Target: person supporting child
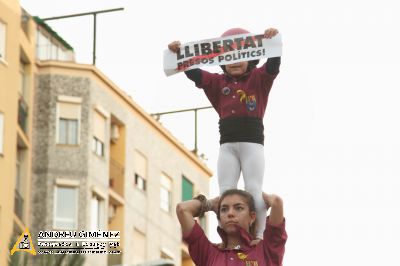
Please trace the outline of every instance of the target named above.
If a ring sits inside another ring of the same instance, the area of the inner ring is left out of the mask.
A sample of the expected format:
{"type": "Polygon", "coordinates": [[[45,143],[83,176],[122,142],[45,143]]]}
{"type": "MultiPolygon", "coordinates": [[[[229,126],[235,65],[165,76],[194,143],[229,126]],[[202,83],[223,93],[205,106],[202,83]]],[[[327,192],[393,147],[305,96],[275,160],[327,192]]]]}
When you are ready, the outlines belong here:
{"type": "MultiPolygon", "coordinates": [[[[264,222],[266,215],[266,211],[262,191],[265,164],[264,151],[264,132],[263,119],[268,100],[268,96],[274,80],[278,74],[281,60],[279,56],[268,59],[260,68],[256,67],[260,60],[246,61],[222,66],[223,74],[212,73],[199,69],[194,69],[185,71],[186,76],[193,81],[198,88],[202,88],[212,105],[219,115],[220,146],[217,167],[218,179],[220,194],[229,189],[237,188],[241,171],[243,175],[245,188],[254,198],[257,217],[257,222],[256,238],[262,239],[265,226],[264,222]]],[[[239,28],[234,28],[223,33],[222,37],[249,33],[249,31],[239,28]]],[[[264,31],[264,38],[271,38],[278,34],[278,29],[270,28],[264,31]]],[[[179,41],[174,41],[167,46],[172,52],[177,53],[181,45],[179,41]]],[[[260,240],[252,242],[255,245],[260,240]]]]}
{"type": "Polygon", "coordinates": [[[270,206],[270,214],[266,220],[262,221],[266,226],[262,240],[255,245],[251,245],[252,235],[251,235],[256,217],[254,199],[248,192],[236,189],[227,190],[220,196],[208,201],[202,194],[191,200],[182,202],[177,205],[176,210],[177,216],[182,228],[183,239],[188,243],[190,256],[196,265],[201,266],[247,265],[270,266],[281,266],[285,250],[285,244],[287,240],[287,234],[285,228],[285,221],[283,211],[283,202],[280,197],[270,194],[262,193],[263,201],[267,210],[270,206]],[[209,241],[204,232],[198,224],[193,218],[198,216],[202,216],[204,212],[212,210],[216,212],[220,224],[218,231],[222,240],[222,244],[218,245],[213,244],[209,241]]]}

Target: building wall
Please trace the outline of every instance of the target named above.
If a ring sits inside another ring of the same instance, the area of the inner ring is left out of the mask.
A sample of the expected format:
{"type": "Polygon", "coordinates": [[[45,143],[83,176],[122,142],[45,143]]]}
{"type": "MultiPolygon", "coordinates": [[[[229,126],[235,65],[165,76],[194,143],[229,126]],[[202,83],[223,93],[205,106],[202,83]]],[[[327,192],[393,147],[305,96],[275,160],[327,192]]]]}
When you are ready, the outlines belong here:
{"type": "Polygon", "coordinates": [[[30,110],[32,106],[33,88],[33,74],[35,70],[32,66],[34,58],[34,45],[32,42],[32,35],[34,26],[32,21],[28,20],[25,24],[25,32],[21,27],[21,10],[19,5],[19,1],[9,0],[0,0],[0,22],[6,26],[5,58],[0,59],[0,112],[4,119],[3,140],[1,140],[3,145],[3,152],[0,156],[0,259],[0,265],[5,265],[9,254],[9,242],[12,236],[20,235],[25,228],[29,223],[29,219],[28,210],[30,209],[29,197],[31,181],[30,171],[31,161],[31,136],[32,114],[30,110]],[[26,80],[25,86],[27,91],[24,100],[28,109],[26,120],[26,128],[22,129],[18,123],[18,112],[20,95],[19,91],[20,87],[20,64],[21,60],[25,62],[24,73],[26,80]],[[20,198],[24,199],[24,202],[19,209],[20,216],[15,214],[15,200],[17,152],[17,146],[24,150],[24,159],[21,169],[21,174],[23,181],[20,185],[20,198]]]}
{"type": "MultiPolygon", "coordinates": [[[[181,179],[183,174],[195,184],[195,190],[208,194],[208,174],[186,156],[161,134],[155,129],[153,125],[147,122],[137,110],[133,110],[117,95],[111,91],[104,88],[105,84],[98,80],[94,85],[92,106],[100,105],[123,122],[126,130],[125,191],[125,196],[124,246],[125,250],[143,250],[146,261],[158,260],[163,252],[169,254],[174,260],[176,265],[181,265],[181,233],[179,223],[175,214],[175,205],[181,201],[181,179]],[[147,179],[147,191],[143,192],[134,186],[135,161],[134,152],[139,152],[148,160],[147,179]],[[160,208],[160,178],[162,172],[173,179],[173,196],[171,212],[167,213],[160,208]],[[142,236],[138,238],[132,237],[139,232],[142,236]]],[[[124,263],[141,263],[135,257],[135,252],[124,252],[124,263]]]]}
{"type": "Polygon", "coordinates": [[[57,178],[66,178],[70,180],[75,180],[79,182],[79,200],[78,227],[84,228],[87,202],[86,198],[88,167],[89,153],[88,155],[89,144],[88,140],[89,120],[89,109],[88,105],[89,99],[89,81],[85,78],[68,78],[57,75],[38,75],[36,77],[36,90],[34,112],[36,113],[34,122],[33,147],[34,154],[33,175],[34,189],[32,214],[34,231],[47,229],[51,229],[53,224],[53,207],[54,189],[57,178]],[[80,132],[79,136],[80,144],[75,146],[61,145],[56,143],[57,104],[58,96],[66,95],[82,98],[81,111],[80,132]]]}
{"type": "MultiPolygon", "coordinates": [[[[33,220],[32,233],[36,237],[37,232],[41,230],[54,230],[54,191],[58,180],[70,180],[79,182],[78,213],[78,230],[89,230],[90,212],[90,187],[94,184],[98,185],[98,180],[105,180],[101,186],[106,192],[108,177],[106,164],[93,162],[90,153],[90,119],[92,110],[90,108],[90,80],[85,77],[73,77],[61,75],[41,74],[40,69],[36,78],[37,82],[35,102],[35,106],[34,139],[34,157],[33,178],[35,185],[33,189],[33,201],[32,216],[33,220]],[[56,143],[57,135],[57,105],[60,96],[76,97],[81,99],[81,108],[79,138],[79,145],[62,145],[56,143]],[[95,164],[98,170],[95,175],[89,175],[89,163],[95,164]]],[[[97,260],[93,261],[97,265],[106,265],[104,256],[96,256],[97,260]]]]}
{"type": "MultiPolygon", "coordinates": [[[[181,199],[181,179],[183,174],[193,182],[196,191],[208,192],[208,179],[211,175],[210,170],[165,129],[127,96],[99,71],[95,67],[71,63],[49,62],[35,62],[36,23],[19,7],[19,1],[11,0],[0,0],[0,22],[6,25],[6,58],[0,61],[0,112],[4,117],[4,148],[0,158],[0,260],[0,265],[6,265],[9,252],[8,242],[12,235],[18,235],[28,226],[32,236],[36,240],[38,230],[52,230],[54,222],[54,193],[55,185],[60,182],[76,182],[79,190],[78,229],[90,230],[90,201],[93,190],[105,195],[105,207],[110,202],[112,197],[118,197],[121,205],[117,212],[117,219],[107,225],[122,232],[123,262],[127,264],[138,262],[130,251],[143,247],[143,259],[147,261],[156,260],[163,256],[171,257],[177,265],[181,265],[181,242],[180,227],[175,214],[175,206],[181,199]],[[63,95],[81,98],[80,144],[75,146],[56,145],[57,100],[63,95]],[[92,152],[91,147],[93,132],[93,117],[96,106],[100,106],[111,115],[107,117],[106,140],[110,137],[111,120],[116,119],[121,123],[120,142],[111,149],[110,141],[105,141],[105,156],[101,158],[92,152]],[[17,149],[23,149],[24,153],[22,195],[24,199],[23,218],[18,218],[14,211],[17,153],[17,149]],[[110,159],[114,159],[124,167],[123,181],[124,190],[115,196],[109,187],[110,159]],[[140,191],[135,185],[135,152],[140,152],[147,160],[147,192],[140,191]],[[162,173],[173,179],[171,212],[167,213],[160,208],[160,177],[162,173]],[[26,129],[18,125],[21,71],[24,73],[27,92],[24,98],[27,108],[26,129]],[[139,230],[142,235],[141,239],[133,238],[139,230]]],[[[107,265],[107,258],[103,256],[88,256],[86,265],[107,265]]]]}
{"type": "Polygon", "coordinates": [[[14,202],[15,172],[16,155],[17,123],[17,105],[18,67],[19,55],[18,51],[10,48],[18,46],[18,39],[9,32],[18,32],[19,12],[16,7],[7,5],[4,1],[0,1],[0,22],[4,23],[7,27],[6,48],[6,56],[5,61],[0,61],[0,111],[3,115],[4,119],[3,144],[3,154],[0,155],[0,181],[1,185],[0,202],[0,239],[5,240],[0,242],[0,265],[5,265],[8,257],[8,243],[10,240],[13,228],[14,202]]]}
{"type": "MultiPolygon", "coordinates": [[[[145,121],[137,111],[133,110],[122,101],[119,96],[104,88],[104,84],[100,84],[96,82],[93,87],[92,106],[100,105],[117,117],[125,124],[126,132],[125,195],[131,195],[125,198],[126,202],[125,209],[125,248],[132,250],[142,249],[144,246],[146,260],[150,261],[159,259],[162,252],[170,253],[175,261],[176,265],[181,265],[180,256],[181,236],[180,226],[175,214],[175,205],[181,201],[181,180],[183,175],[190,179],[195,186],[195,190],[208,194],[208,177],[207,173],[185,156],[159,133],[152,125],[145,121]],[[140,152],[148,161],[147,178],[147,191],[143,192],[134,186],[135,160],[134,151],[140,152]],[[160,177],[162,172],[173,179],[172,207],[171,212],[167,213],[160,208],[160,177]],[[136,230],[144,235],[140,242],[133,238],[136,230]]],[[[125,252],[124,257],[124,263],[139,263],[134,257],[135,252],[125,252]]],[[[96,165],[93,169],[98,169],[96,165]]]]}
{"type": "MultiPolygon", "coordinates": [[[[195,187],[195,191],[201,191],[208,195],[208,179],[211,175],[210,170],[196,157],[179,143],[174,137],[123,93],[94,67],[68,63],[48,62],[38,64],[37,89],[35,108],[36,113],[34,143],[34,181],[36,185],[34,191],[33,232],[52,228],[54,184],[57,178],[79,180],[79,229],[89,229],[90,215],[90,198],[94,188],[107,195],[110,189],[109,185],[110,159],[118,161],[124,168],[124,189],[120,194],[124,203],[122,216],[110,226],[121,225],[123,256],[123,263],[130,264],[143,262],[134,257],[134,250],[141,250],[145,261],[157,260],[164,256],[174,259],[176,265],[181,265],[181,233],[179,223],[175,214],[175,206],[181,199],[182,175],[190,179],[195,187]],[[81,114],[80,146],[76,147],[64,147],[55,144],[56,135],[56,108],[57,98],[61,95],[82,97],[81,114]],[[93,117],[98,107],[107,114],[106,140],[110,139],[111,120],[116,119],[122,126],[121,137],[124,142],[110,153],[110,141],[105,141],[105,154],[102,158],[93,153],[90,146],[94,130],[93,117]],[[169,214],[160,208],[160,178],[162,173],[172,178],[172,197],[171,210],[169,214]],[[147,160],[147,188],[145,192],[138,189],[135,185],[135,152],[142,154],[147,160]]],[[[87,256],[87,265],[106,265],[106,258],[101,256],[87,256]]],[[[105,200],[106,207],[111,199],[108,195],[105,200]]]]}

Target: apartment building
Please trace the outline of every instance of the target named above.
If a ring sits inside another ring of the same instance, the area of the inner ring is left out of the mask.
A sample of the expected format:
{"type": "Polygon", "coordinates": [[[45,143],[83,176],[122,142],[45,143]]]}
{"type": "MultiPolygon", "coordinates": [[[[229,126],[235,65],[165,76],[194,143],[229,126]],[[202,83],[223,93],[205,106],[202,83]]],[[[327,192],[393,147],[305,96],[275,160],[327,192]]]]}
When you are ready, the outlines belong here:
{"type": "Polygon", "coordinates": [[[35,47],[35,24],[24,10],[20,8],[18,1],[10,0],[0,0],[0,265],[6,265],[9,257],[9,246],[13,237],[19,236],[24,229],[29,226],[31,174],[32,150],[32,114],[33,106],[35,61],[34,53],[35,47]]]}
{"type": "MultiPolygon", "coordinates": [[[[175,214],[175,205],[183,199],[188,199],[198,192],[208,194],[208,180],[212,174],[203,161],[185,147],[168,131],[94,66],[75,63],[73,59],[73,50],[65,41],[40,19],[36,18],[38,39],[35,83],[33,133],[33,154],[31,232],[34,238],[39,230],[117,230],[121,232],[121,247],[122,255],[86,255],[86,265],[139,265],[163,259],[174,265],[192,265],[187,250],[181,239],[180,226],[175,214]]],[[[206,228],[206,219],[200,223],[206,228]]]]}
{"type": "MultiPolygon", "coordinates": [[[[85,265],[148,265],[158,261],[175,265],[192,265],[186,246],[182,243],[180,227],[175,214],[175,205],[182,200],[190,199],[194,194],[200,193],[208,194],[208,179],[212,174],[209,168],[168,131],[94,66],[75,63],[73,48],[58,34],[39,18],[33,18],[21,8],[17,0],[0,0],[0,227],[0,265],[7,265],[10,240],[29,228],[34,242],[39,230],[116,230],[121,232],[121,255],[87,255],[85,265]]],[[[206,219],[201,219],[200,223],[206,230],[206,219]]],[[[39,258],[26,254],[29,259],[39,258]]]]}

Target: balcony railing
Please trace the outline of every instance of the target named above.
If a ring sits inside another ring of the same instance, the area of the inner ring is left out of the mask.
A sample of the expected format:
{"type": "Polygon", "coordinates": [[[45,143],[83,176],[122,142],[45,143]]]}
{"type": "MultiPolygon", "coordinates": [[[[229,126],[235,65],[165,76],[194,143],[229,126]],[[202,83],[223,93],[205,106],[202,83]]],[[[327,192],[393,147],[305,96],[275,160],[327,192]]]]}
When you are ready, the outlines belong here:
{"type": "Polygon", "coordinates": [[[24,200],[24,199],[21,195],[17,189],[15,189],[15,194],[14,211],[15,213],[20,220],[23,221],[24,200]]]}

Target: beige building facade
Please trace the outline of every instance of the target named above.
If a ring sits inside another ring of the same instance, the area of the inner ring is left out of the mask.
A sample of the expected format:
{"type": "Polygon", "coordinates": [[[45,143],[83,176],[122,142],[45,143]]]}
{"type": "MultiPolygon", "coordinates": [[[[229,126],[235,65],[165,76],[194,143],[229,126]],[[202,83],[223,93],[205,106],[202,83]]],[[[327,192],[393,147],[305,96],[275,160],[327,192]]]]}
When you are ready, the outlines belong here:
{"type": "Polygon", "coordinates": [[[35,56],[34,58],[35,42],[34,23],[20,6],[18,1],[12,0],[0,0],[0,7],[0,265],[6,265],[9,257],[9,246],[13,237],[19,236],[24,229],[29,226],[31,176],[32,140],[32,113],[34,88],[35,56]]]}
{"type": "MultiPolygon", "coordinates": [[[[121,231],[121,240],[123,255],[119,258],[110,254],[107,259],[100,256],[87,256],[88,265],[110,265],[122,263],[129,265],[139,265],[143,263],[165,259],[179,265],[188,258],[187,251],[181,240],[180,226],[175,214],[175,207],[177,203],[198,193],[208,194],[208,180],[212,173],[200,159],[187,149],[153,118],[145,112],[129,97],[102,74],[96,67],[68,62],[42,61],[37,63],[38,70],[35,103],[35,113],[40,113],[34,120],[34,168],[33,177],[35,185],[33,189],[34,202],[38,202],[43,195],[49,195],[42,201],[48,203],[44,207],[42,203],[34,205],[33,224],[33,231],[54,229],[77,230],[93,230],[104,229],[121,231]],[[71,201],[77,203],[74,217],[58,217],[57,209],[72,208],[55,202],[60,199],[57,195],[59,189],[70,189],[71,201]],[[65,129],[62,120],[67,120],[67,127],[71,126],[71,121],[76,121],[74,137],[60,132],[65,129]],[[68,218],[75,227],[54,227],[60,220],[68,218]],[[55,209],[55,213],[47,212],[55,209]]],[[[202,221],[203,226],[207,223],[202,221]]]]}
{"type": "MultiPolygon", "coordinates": [[[[0,237],[1,241],[19,235],[25,227],[29,228],[35,241],[40,230],[116,230],[121,232],[121,255],[87,255],[85,265],[146,265],[156,262],[168,262],[172,265],[192,265],[186,246],[182,243],[180,226],[175,214],[175,207],[178,202],[189,199],[198,193],[208,194],[209,179],[212,175],[211,171],[197,155],[187,149],[167,130],[94,66],[75,63],[73,48],[39,18],[32,18],[20,7],[18,1],[0,0],[0,237]]],[[[0,265],[5,265],[9,256],[8,242],[0,241],[0,265]]],[[[206,230],[207,221],[199,221],[206,230]]]]}

